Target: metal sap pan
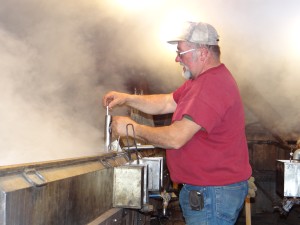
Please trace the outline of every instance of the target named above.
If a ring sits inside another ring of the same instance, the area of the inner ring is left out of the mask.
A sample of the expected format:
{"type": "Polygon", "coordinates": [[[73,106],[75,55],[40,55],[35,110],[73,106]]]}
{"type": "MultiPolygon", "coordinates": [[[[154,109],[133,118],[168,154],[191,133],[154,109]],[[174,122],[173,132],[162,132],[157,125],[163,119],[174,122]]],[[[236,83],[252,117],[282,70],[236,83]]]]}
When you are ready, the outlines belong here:
{"type": "Polygon", "coordinates": [[[300,163],[299,161],[291,160],[277,160],[276,165],[276,190],[279,195],[286,197],[300,197],[300,163]]]}
{"type": "Polygon", "coordinates": [[[148,190],[150,191],[154,191],[158,192],[161,191],[163,182],[163,157],[145,157],[140,160],[140,161],[143,165],[144,164],[148,165],[148,190]]]}
{"type": "MultiPolygon", "coordinates": [[[[113,175],[113,168],[107,168],[100,162],[103,157],[84,157],[84,158],[64,160],[16,165],[0,168],[0,225],[20,224],[24,225],[41,224],[53,224],[76,225],[85,224],[111,208],[112,203],[113,175]]],[[[105,155],[111,157],[115,155],[105,155]]],[[[122,161],[126,161],[123,157],[122,161]]]]}

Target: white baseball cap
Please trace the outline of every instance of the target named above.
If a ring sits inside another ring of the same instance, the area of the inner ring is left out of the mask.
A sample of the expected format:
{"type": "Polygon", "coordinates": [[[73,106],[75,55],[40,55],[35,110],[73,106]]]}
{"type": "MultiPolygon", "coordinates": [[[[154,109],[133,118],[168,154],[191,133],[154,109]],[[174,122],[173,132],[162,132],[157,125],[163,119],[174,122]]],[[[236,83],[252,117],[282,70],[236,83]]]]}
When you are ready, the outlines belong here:
{"type": "Polygon", "coordinates": [[[176,44],[180,41],[185,41],[198,44],[211,45],[218,45],[219,37],[219,36],[215,28],[211,25],[206,23],[200,22],[185,22],[183,28],[178,36],[171,40],[167,42],[171,44],[176,44]]]}

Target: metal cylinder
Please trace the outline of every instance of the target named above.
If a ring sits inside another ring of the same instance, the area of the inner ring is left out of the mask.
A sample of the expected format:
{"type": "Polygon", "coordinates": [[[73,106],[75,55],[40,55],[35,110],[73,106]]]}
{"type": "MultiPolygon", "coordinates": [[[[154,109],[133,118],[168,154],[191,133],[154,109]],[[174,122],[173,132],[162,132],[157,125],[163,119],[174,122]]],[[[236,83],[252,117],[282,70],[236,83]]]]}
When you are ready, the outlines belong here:
{"type": "Polygon", "coordinates": [[[300,160],[300,149],[297,149],[293,154],[293,160],[300,160]]]}
{"type": "Polygon", "coordinates": [[[105,148],[108,152],[111,148],[111,129],[110,125],[111,127],[112,116],[110,115],[106,115],[105,118],[105,133],[104,131],[105,137],[105,148]]]}

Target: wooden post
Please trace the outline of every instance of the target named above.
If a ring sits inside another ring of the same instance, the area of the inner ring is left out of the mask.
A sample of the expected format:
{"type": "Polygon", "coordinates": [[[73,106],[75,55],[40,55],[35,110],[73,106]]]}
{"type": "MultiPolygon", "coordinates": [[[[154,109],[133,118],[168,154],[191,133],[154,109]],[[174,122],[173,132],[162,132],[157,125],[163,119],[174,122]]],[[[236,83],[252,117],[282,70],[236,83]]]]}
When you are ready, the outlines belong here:
{"type": "Polygon", "coordinates": [[[251,208],[250,197],[246,197],[245,202],[245,207],[246,221],[246,225],[251,225],[251,208]]]}
{"type": "Polygon", "coordinates": [[[173,186],[172,184],[174,190],[178,190],[178,184],[173,182],[173,186]]]}

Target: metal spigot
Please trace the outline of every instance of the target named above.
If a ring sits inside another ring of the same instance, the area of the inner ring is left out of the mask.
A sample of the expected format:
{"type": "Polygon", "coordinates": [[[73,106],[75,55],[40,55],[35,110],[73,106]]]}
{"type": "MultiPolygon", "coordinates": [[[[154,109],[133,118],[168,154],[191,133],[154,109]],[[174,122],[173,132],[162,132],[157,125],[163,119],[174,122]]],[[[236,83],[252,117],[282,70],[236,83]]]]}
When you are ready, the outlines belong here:
{"type": "Polygon", "coordinates": [[[171,194],[166,192],[166,191],[165,189],[162,193],[161,191],[161,196],[163,200],[163,215],[166,216],[167,212],[167,208],[169,204],[169,202],[171,199],[171,194]]]}

